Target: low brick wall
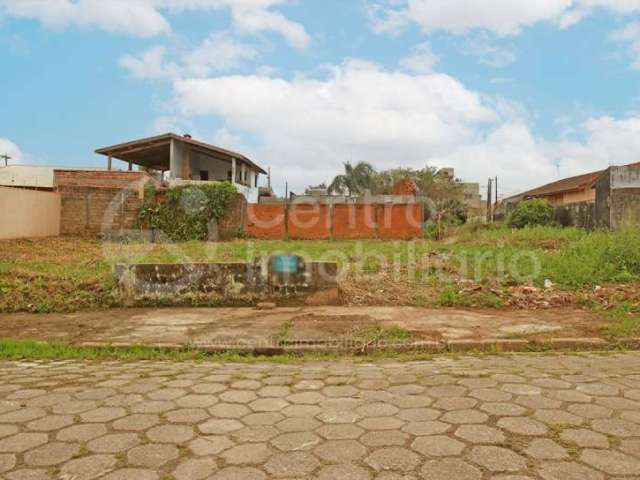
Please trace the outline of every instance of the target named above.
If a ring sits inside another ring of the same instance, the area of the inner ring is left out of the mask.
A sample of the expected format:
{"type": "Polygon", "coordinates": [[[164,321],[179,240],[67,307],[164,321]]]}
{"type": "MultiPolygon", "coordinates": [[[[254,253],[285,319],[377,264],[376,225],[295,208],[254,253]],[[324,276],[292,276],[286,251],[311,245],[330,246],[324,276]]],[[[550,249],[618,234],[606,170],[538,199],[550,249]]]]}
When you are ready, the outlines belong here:
{"type": "Polygon", "coordinates": [[[408,239],[422,237],[423,204],[419,203],[391,203],[387,204],[365,203],[299,203],[283,204],[248,204],[245,231],[251,236],[263,239],[282,239],[288,237],[294,239],[350,239],[363,238],[408,239]]]}
{"type": "Polygon", "coordinates": [[[144,184],[151,178],[143,172],[54,170],[54,183],[61,198],[60,235],[69,235],[92,236],[128,230],[135,228],[138,212],[142,204],[144,184]]]}

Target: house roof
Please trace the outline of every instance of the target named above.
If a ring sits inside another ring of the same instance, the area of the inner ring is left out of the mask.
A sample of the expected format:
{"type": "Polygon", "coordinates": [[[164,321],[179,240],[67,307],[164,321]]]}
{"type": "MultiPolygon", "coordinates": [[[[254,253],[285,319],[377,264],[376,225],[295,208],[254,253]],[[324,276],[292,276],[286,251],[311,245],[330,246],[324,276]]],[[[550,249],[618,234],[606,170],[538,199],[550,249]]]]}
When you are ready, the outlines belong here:
{"type": "MultiPolygon", "coordinates": [[[[519,196],[528,197],[536,197],[547,196],[562,193],[582,190],[593,187],[595,183],[606,170],[605,169],[563,179],[535,188],[509,198],[514,198],[519,196]]],[[[627,166],[640,166],[640,162],[624,165],[627,166]]]]}
{"type": "Polygon", "coordinates": [[[530,197],[546,196],[561,193],[580,190],[587,188],[591,188],[597,180],[604,172],[603,170],[593,172],[563,179],[541,186],[525,192],[522,194],[526,197],[532,196],[530,197]]]}
{"type": "Polygon", "coordinates": [[[265,175],[267,172],[243,154],[193,139],[193,138],[172,133],[167,133],[160,135],[136,140],[97,149],[96,153],[116,158],[125,161],[152,168],[160,169],[168,165],[170,144],[172,140],[178,141],[189,145],[195,150],[201,151],[213,157],[231,161],[231,157],[242,161],[265,175]]]}

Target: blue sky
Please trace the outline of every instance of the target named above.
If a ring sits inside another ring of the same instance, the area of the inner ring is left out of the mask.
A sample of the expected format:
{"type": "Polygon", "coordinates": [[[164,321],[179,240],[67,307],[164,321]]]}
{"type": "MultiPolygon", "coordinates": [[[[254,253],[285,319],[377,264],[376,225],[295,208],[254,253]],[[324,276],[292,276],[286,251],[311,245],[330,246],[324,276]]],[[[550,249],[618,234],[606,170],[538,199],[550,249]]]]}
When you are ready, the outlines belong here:
{"type": "Polygon", "coordinates": [[[0,0],[0,153],[11,153],[15,162],[60,165],[99,166],[105,161],[92,153],[97,147],[163,132],[190,133],[200,139],[244,152],[274,173],[274,185],[281,190],[285,180],[296,190],[331,179],[346,161],[369,161],[380,169],[402,166],[454,166],[459,177],[484,184],[488,176],[499,176],[506,194],[559,178],[640,159],[640,0],[539,0],[528,2],[497,0],[119,0],[0,0]]]}

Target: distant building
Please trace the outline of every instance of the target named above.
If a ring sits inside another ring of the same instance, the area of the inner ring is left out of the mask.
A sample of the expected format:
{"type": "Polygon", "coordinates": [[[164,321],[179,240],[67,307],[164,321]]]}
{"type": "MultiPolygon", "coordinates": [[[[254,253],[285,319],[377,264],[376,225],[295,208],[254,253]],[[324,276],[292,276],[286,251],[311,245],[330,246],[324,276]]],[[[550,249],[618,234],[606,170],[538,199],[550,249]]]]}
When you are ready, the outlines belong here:
{"type": "Polygon", "coordinates": [[[4,167],[0,167],[0,186],[20,187],[24,188],[45,189],[53,189],[53,184],[54,178],[53,171],[53,167],[18,165],[12,165],[4,167]]]}
{"type": "MultiPolygon", "coordinates": [[[[480,183],[466,182],[459,181],[463,191],[464,199],[464,203],[469,207],[473,209],[481,209],[484,207],[480,191],[480,183]]],[[[440,168],[436,173],[436,177],[452,181],[455,181],[455,168],[440,168]]]]}

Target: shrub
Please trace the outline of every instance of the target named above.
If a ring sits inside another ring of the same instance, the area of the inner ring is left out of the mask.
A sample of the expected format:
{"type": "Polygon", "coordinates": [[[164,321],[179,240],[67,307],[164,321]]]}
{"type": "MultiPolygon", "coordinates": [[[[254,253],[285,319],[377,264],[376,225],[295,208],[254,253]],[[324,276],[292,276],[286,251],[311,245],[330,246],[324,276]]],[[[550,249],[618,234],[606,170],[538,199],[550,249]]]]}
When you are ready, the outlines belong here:
{"type": "Polygon", "coordinates": [[[522,202],[516,207],[509,217],[508,221],[508,225],[513,228],[523,228],[533,226],[541,226],[552,225],[554,221],[554,209],[549,203],[544,200],[538,199],[534,199],[522,202]]]}
{"type": "Polygon", "coordinates": [[[167,193],[166,201],[159,203],[156,199],[155,191],[152,187],[145,191],[145,199],[138,216],[139,225],[161,232],[173,241],[208,240],[209,225],[212,220],[218,220],[223,216],[230,201],[237,192],[236,188],[228,182],[212,182],[200,185],[190,184],[170,188],[167,193]]]}

